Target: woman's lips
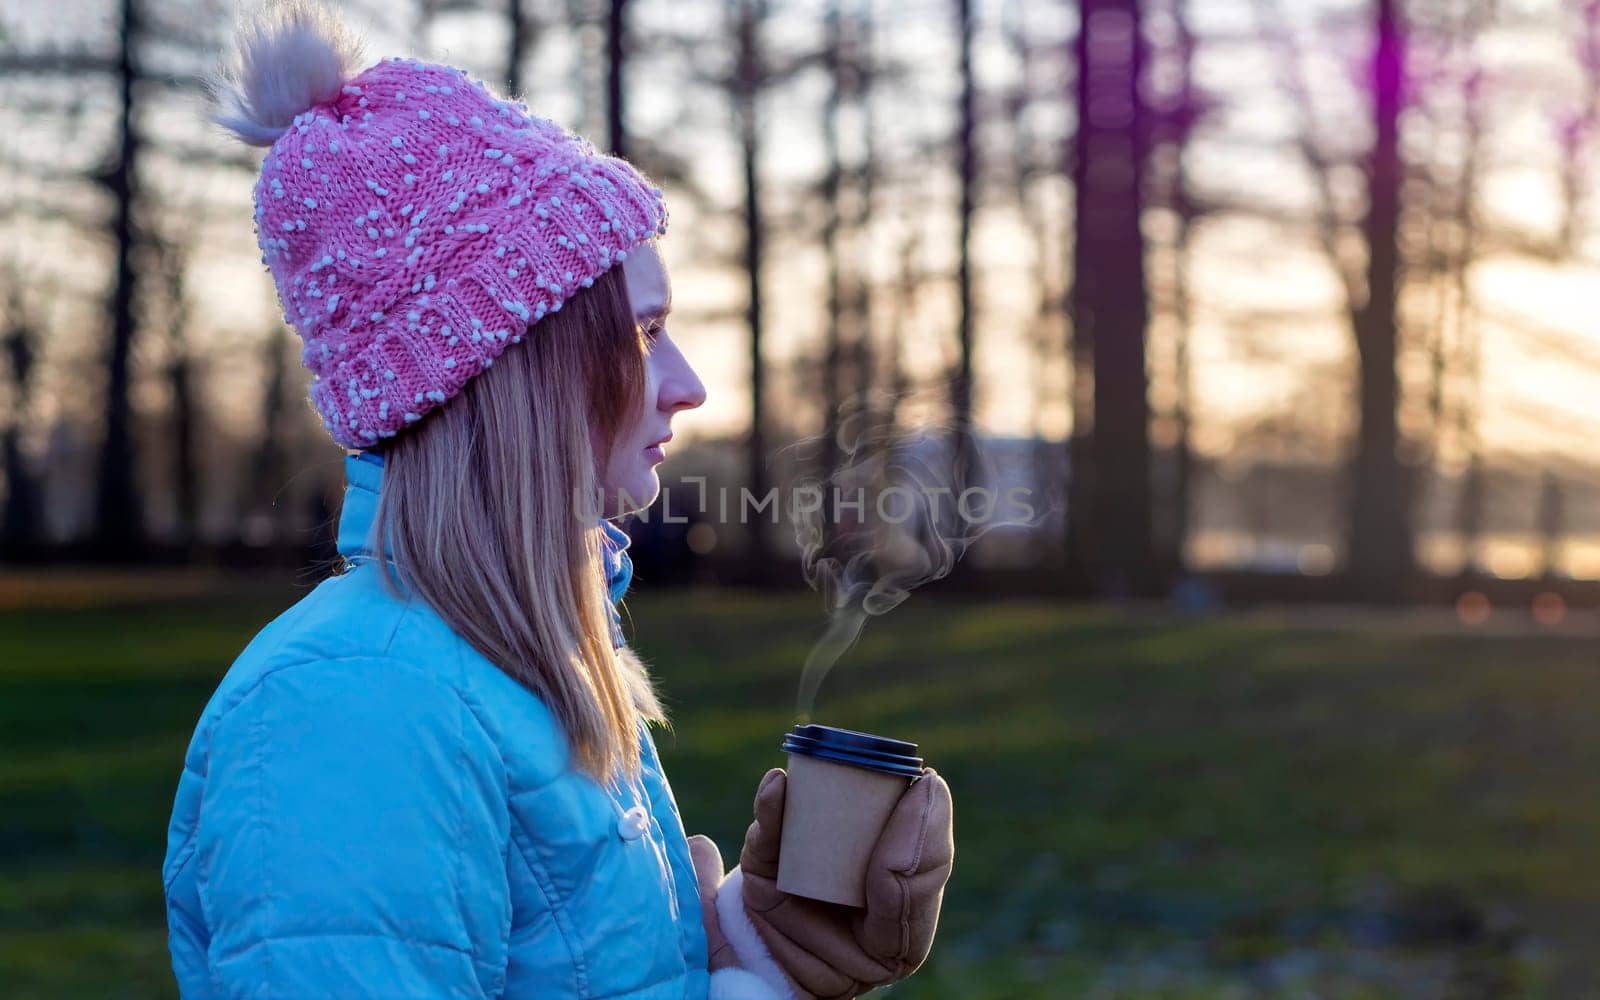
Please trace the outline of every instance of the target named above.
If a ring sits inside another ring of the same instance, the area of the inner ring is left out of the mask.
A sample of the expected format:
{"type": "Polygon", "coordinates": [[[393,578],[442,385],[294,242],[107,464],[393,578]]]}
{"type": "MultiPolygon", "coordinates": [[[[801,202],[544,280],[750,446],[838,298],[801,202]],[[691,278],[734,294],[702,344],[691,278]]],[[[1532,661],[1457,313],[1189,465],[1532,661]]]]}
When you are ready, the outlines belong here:
{"type": "Polygon", "coordinates": [[[644,451],[653,464],[663,462],[665,457],[664,445],[673,438],[673,434],[669,431],[665,436],[652,444],[645,447],[644,451]]]}

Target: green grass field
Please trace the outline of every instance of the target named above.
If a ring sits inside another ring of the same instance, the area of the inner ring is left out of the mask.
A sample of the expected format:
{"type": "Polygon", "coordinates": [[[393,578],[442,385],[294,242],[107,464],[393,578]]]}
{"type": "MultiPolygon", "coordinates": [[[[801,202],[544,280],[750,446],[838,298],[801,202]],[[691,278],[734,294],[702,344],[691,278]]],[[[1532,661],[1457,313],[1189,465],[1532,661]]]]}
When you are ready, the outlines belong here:
{"type": "MultiPolygon", "coordinates": [[[[1582,996],[1600,988],[1587,968],[1600,927],[1600,734],[1600,643],[1579,638],[1409,634],[1391,629],[1309,629],[1224,618],[1190,619],[1060,608],[1040,602],[965,602],[919,597],[870,627],[822,688],[816,720],[915,740],[950,784],[956,801],[957,859],[933,956],[916,977],[882,994],[897,998],[1582,996]]],[[[158,869],[181,757],[199,711],[240,647],[299,592],[257,590],[175,600],[0,611],[0,989],[6,998],[173,997],[158,869]]],[[[792,718],[798,667],[821,627],[816,601],[712,590],[629,598],[636,643],[661,679],[676,725],[656,738],[689,831],[711,834],[733,864],[760,774],[784,761],[776,746],[792,718]]]]}

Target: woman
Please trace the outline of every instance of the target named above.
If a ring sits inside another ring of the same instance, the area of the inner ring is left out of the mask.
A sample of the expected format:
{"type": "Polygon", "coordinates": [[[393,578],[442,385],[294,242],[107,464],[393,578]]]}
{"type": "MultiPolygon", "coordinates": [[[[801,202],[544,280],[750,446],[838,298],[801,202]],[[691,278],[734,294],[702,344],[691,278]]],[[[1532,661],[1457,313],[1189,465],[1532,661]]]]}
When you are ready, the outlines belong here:
{"type": "Polygon", "coordinates": [[[706,391],[667,332],[668,282],[653,242],[667,229],[662,194],[634,169],[447,66],[388,59],[355,73],[356,54],[337,26],[307,7],[290,7],[242,32],[236,65],[218,82],[219,122],[244,141],[269,147],[255,191],[257,237],[289,322],[304,339],[312,403],[333,438],[349,450],[338,544],[345,567],[262,630],[235,661],[201,716],[179,781],[163,872],[174,969],[184,997],[846,998],[913,973],[930,949],[952,853],[949,789],[930,769],[903,796],[874,854],[865,910],[789,897],[774,886],[786,775],[775,768],[762,780],[738,867],[725,876],[715,844],[686,836],[646,723],[666,721],[647,671],[624,641],[615,607],[630,581],[626,535],[608,521],[657,496],[656,463],[676,413],[702,405],[706,391]]]}

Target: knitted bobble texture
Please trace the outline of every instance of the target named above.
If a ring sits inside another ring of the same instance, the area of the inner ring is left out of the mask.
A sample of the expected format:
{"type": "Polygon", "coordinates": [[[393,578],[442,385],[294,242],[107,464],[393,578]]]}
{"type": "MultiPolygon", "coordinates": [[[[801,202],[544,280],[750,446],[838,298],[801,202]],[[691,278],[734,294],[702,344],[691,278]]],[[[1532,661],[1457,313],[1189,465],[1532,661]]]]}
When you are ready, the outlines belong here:
{"type": "Polygon", "coordinates": [[[298,0],[273,6],[247,20],[236,32],[236,47],[230,62],[207,80],[217,108],[213,121],[249,145],[269,147],[294,123],[296,117],[316,105],[334,100],[360,60],[359,44],[323,8],[298,0]]]}
{"type": "Polygon", "coordinates": [[[647,241],[666,233],[668,216],[661,189],[628,161],[598,153],[589,141],[495,93],[458,68],[391,56],[344,77],[348,47],[339,33],[298,7],[274,27],[244,38],[227,124],[242,138],[271,140],[254,189],[256,238],[288,323],[304,340],[301,362],[310,372],[309,400],[335,441],[351,449],[369,448],[419,422],[564,303],[647,241]],[[326,81],[343,79],[330,94],[326,81]]]}

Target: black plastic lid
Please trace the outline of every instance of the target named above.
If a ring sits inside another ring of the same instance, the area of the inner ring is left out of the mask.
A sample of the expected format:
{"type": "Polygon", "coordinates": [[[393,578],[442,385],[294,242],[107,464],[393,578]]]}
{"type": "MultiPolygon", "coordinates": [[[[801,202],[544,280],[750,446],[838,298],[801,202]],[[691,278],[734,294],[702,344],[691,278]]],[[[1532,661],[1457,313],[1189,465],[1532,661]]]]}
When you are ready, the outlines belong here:
{"type": "Polygon", "coordinates": [[[781,748],[786,753],[798,754],[911,778],[920,777],[924,760],[917,754],[917,744],[834,727],[812,724],[798,725],[786,736],[781,748]]]}

